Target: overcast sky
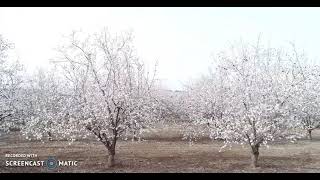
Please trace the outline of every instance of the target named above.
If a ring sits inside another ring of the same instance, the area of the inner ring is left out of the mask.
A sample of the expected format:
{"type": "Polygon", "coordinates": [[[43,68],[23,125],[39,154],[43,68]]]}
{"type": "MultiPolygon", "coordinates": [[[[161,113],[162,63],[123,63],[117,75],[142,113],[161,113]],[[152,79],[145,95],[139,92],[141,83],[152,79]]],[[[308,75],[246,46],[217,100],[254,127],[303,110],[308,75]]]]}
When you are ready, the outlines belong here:
{"type": "Polygon", "coordinates": [[[262,34],[263,41],[269,43],[273,46],[285,46],[288,41],[294,41],[298,48],[304,49],[311,58],[317,59],[319,54],[320,30],[319,20],[320,16],[320,8],[201,8],[42,8],[0,8],[0,34],[15,44],[17,54],[21,62],[30,70],[48,64],[48,60],[56,55],[53,49],[61,43],[62,35],[67,35],[73,30],[82,30],[86,32],[96,32],[107,26],[112,31],[120,31],[132,29],[134,33],[136,48],[140,57],[151,65],[158,59],[159,65],[159,76],[170,89],[181,89],[181,83],[192,77],[196,77],[202,72],[206,72],[211,61],[211,54],[225,48],[233,41],[242,39],[251,42],[257,41],[258,34],[262,34]]]}

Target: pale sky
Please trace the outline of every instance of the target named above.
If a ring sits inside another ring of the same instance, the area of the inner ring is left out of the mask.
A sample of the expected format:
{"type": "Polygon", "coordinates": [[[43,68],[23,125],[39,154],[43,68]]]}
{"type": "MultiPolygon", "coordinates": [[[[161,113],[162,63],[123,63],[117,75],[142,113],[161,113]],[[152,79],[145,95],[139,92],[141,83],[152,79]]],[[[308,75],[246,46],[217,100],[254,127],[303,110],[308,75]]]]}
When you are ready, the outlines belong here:
{"type": "Polygon", "coordinates": [[[134,42],[140,58],[151,65],[157,60],[159,64],[158,71],[158,77],[163,80],[167,87],[174,90],[182,87],[181,83],[191,78],[197,77],[201,72],[207,72],[208,67],[212,60],[212,53],[222,50],[232,42],[242,39],[253,43],[257,40],[258,35],[262,34],[262,40],[274,46],[286,46],[288,41],[292,41],[312,58],[316,59],[319,55],[320,29],[320,8],[230,8],[151,8],[66,8],[0,8],[0,34],[15,44],[15,49],[20,61],[31,71],[36,67],[47,66],[48,60],[56,56],[54,49],[60,44],[63,35],[70,34],[72,30],[82,30],[86,32],[96,32],[107,26],[113,32],[132,29],[135,37],[134,42]]]}

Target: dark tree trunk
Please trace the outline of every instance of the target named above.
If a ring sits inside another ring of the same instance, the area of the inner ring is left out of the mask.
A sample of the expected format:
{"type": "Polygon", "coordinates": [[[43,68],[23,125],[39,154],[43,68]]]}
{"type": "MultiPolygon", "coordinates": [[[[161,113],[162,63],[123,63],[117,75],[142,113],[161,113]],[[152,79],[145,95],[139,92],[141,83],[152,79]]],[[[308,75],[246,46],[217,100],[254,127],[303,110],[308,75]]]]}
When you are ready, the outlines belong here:
{"type": "Polygon", "coordinates": [[[312,130],[308,130],[308,136],[309,140],[312,140],[312,130]]]}
{"type": "Polygon", "coordinates": [[[115,163],[115,149],[111,150],[109,150],[108,161],[108,167],[114,167],[115,163]]]}
{"type": "Polygon", "coordinates": [[[86,126],[87,129],[95,134],[98,138],[104,145],[108,151],[108,159],[107,166],[109,167],[113,167],[115,164],[115,151],[117,139],[118,132],[115,129],[113,133],[114,135],[112,139],[109,139],[107,135],[105,133],[101,133],[100,129],[99,131],[93,130],[94,129],[90,126],[86,126]]]}
{"type": "Polygon", "coordinates": [[[104,145],[107,147],[108,151],[108,167],[114,167],[115,165],[115,153],[116,143],[116,139],[113,139],[113,141],[104,145]]]}
{"type": "Polygon", "coordinates": [[[51,141],[52,141],[52,133],[49,131],[47,132],[48,136],[48,140],[51,141]]]}
{"type": "Polygon", "coordinates": [[[259,150],[259,145],[252,145],[251,147],[252,151],[251,158],[251,166],[254,168],[258,167],[259,150]]]}
{"type": "Polygon", "coordinates": [[[133,133],[132,141],[138,141],[137,133],[135,129],[133,133]]]}

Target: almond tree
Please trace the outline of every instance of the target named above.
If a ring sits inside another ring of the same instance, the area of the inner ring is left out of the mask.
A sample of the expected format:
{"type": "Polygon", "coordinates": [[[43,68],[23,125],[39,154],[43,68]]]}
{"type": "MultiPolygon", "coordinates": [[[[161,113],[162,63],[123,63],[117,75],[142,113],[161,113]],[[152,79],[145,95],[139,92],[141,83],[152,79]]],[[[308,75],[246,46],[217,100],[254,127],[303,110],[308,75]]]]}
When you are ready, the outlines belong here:
{"type": "Polygon", "coordinates": [[[5,40],[0,34],[0,130],[8,133],[10,129],[20,125],[21,123],[20,115],[21,111],[20,112],[21,106],[21,86],[22,82],[21,73],[23,69],[21,65],[18,61],[13,61],[13,58],[9,56],[9,51],[14,48],[13,44],[5,40]]]}
{"type": "Polygon", "coordinates": [[[68,84],[67,88],[71,95],[72,107],[68,108],[70,112],[68,120],[55,129],[61,129],[60,133],[67,135],[79,135],[86,136],[93,133],[99,141],[104,144],[109,153],[108,165],[113,166],[115,161],[116,147],[117,140],[121,138],[125,139],[133,133],[156,120],[154,115],[157,109],[157,104],[151,96],[154,91],[155,76],[148,73],[143,62],[136,57],[132,42],[133,38],[131,33],[124,33],[116,35],[112,35],[109,31],[104,30],[99,33],[89,36],[81,36],[84,34],[73,32],[66,44],[59,48],[60,58],[54,62],[61,67],[65,79],[68,84]]]}
{"type": "MultiPolygon", "coordinates": [[[[195,86],[191,86],[190,93],[190,114],[195,128],[200,125],[207,125],[209,136],[213,139],[223,139],[225,143],[225,147],[234,143],[241,144],[248,144],[251,149],[252,161],[252,167],[258,166],[259,149],[261,145],[267,145],[268,142],[283,139],[294,140],[300,137],[300,121],[295,118],[293,111],[294,98],[300,94],[299,86],[305,82],[305,78],[298,65],[298,59],[296,55],[287,53],[277,49],[265,48],[258,45],[254,46],[244,43],[231,47],[229,51],[222,52],[216,56],[215,67],[210,75],[205,77],[195,86]]],[[[196,130],[191,135],[196,136],[205,132],[196,130]]],[[[187,132],[188,137],[191,134],[187,132]]]]}
{"type": "Polygon", "coordinates": [[[157,100],[159,108],[158,107],[159,112],[157,114],[159,115],[159,119],[160,119],[165,123],[171,122],[176,123],[183,122],[181,121],[185,120],[186,113],[183,108],[182,106],[184,103],[183,101],[185,100],[184,95],[185,97],[185,92],[176,90],[174,91],[159,87],[157,92],[154,95],[156,100],[157,100]]]}
{"type": "Polygon", "coordinates": [[[317,128],[320,128],[320,72],[320,67],[318,66],[305,65],[302,67],[303,73],[306,79],[305,83],[301,84],[300,88],[300,92],[299,96],[296,96],[296,102],[294,105],[294,112],[296,116],[301,122],[303,126],[303,128],[307,131],[307,135],[310,140],[312,140],[312,131],[317,128]]]}
{"type": "Polygon", "coordinates": [[[228,103],[232,95],[230,89],[224,80],[225,76],[220,73],[214,73],[210,72],[206,77],[205,75],[195,80],[190,82],[186,87],[187,94],[185,98],[184,111],[187,112],[187,116],[190,122],[184,129],[184,139],[189,139],[191,143],[192,141],[205,136],[210,136],[210,129],[215,128],[216,124],[215,121],[222,121],[223,117],[227,115],[229,109],[226,107],[231,104],[228,103]]]}
{"type": "Polygon", "coordinates": [[[23,97],[24,105],[24,118],[26,121],[25,126],[21,129],[22,134],[26,136],[30,140],[34,138],[38,140],[44,140],[44,137],[47,137],[51,141],[54,136],[57,140],[63,137],[56,136],[56,130],[57,125],[61,123],[67,117],[68,113],[68,96],[64,93],[63,89],[64,85],[62,81],[61,82],[53,69],[39,69],[35,74],[25,80],[23,91],[24,99],[23,97]]]}

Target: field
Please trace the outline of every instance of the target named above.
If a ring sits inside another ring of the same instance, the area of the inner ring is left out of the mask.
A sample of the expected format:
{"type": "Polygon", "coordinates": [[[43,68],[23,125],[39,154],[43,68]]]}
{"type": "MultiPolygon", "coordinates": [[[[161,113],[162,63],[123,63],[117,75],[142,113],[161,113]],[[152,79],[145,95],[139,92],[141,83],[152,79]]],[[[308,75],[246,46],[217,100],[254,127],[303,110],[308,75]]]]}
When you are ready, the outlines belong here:
{"type": "Polygon", "coordinates": [[[320,130],[316,130],[312,133],[314,138],[312,141],[305,139],[300,140],[294,143],[286,142],[278,142],[270,145],[269,148],[262,146],[260,152],[260,156],[259,161],[260,167],[256,169],[250,168],[250,150],[245,146],[236,145],[231,149],[227,148],[219,152],[219,150],[223,143],[219,141],[211,141],[204,139],[191,145],[187,141],[181,140],[181,134],[178,127],[171,126],[159,128],[155,131],[146,133],[143,140],[139,142],[125,141],[120,141],[117,145],[116,166],[112,168],[106,167],[107,157],[107,152],[104,146],[100,143],[94,140],[83,140],[74,142],[70,145],[65,141],[53,141],[44,143],[36,141],[29,141],[25,140],[16,133],[13,133],[0,137],[0,172],[87,172],[190,172],[223,172],[221,173],[233,172],[320,172],[320,130]],[[49,156],[53,156],[59,160],[73,160],[78,161],[78,166],[74,167],[58,167],[54,170],[49,170],[44,167],[5,167],[5,160],[26,160],[23,158],[6,158],[4,154],[22,153],[26,154],[31,153],[39,155],[35,158],[29,160],[46,160],[49,156]]]}

